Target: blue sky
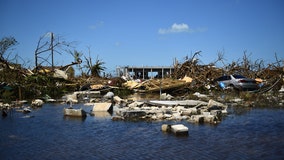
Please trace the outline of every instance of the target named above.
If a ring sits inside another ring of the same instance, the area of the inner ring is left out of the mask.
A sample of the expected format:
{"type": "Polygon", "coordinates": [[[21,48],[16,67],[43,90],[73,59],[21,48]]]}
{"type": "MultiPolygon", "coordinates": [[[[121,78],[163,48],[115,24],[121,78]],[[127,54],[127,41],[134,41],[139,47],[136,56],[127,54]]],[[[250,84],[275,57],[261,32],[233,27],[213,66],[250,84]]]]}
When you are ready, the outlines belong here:
{"type": "MultiPolygon", "coordinates": [[[[190,56],[195,52],[201,50],[201,56],[198,57],[202,64],[207,64],[217,59],[217,52],[223,52],[227,64],[242,58],[245,50],[251,60],[261,59],[267,63],[275,62],[275,52],[280,60],[284,58],[284,0],[278,0],[79,0],[0,0],[0,16],[1,20],[0,31],[0,37],[13,36],[19,43],[12,52],[24,58],[29,67],[34,67],[34,52],[40,37],[49,32],[53,32],[57,36],[63,37],[65,41],[73,42],[75,49],[87,56],[89,46],[92,59],[100,58],[104,62],[108,72],[114,71],[117,66],[133,65],[138,66],[167,66],[172,65],[174,57],[181,62],[186,55],[190,56]]],[[[62,55],[56,54],[55,65],[63,65],[73,61],[72,56],[63,52],[62,55]]]]}

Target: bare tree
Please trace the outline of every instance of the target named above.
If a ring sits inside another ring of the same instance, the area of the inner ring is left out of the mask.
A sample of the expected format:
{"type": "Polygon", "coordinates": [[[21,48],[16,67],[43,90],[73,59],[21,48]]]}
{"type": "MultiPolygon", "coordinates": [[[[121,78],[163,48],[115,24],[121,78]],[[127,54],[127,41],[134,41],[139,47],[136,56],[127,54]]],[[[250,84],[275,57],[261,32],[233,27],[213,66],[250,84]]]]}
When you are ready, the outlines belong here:
{"type": "Polygon", "coordinates": [[[0,62],[4,64],[6,69],[7,68],[10,69],[9,60],[11,53],[7,53],[9,49],[10,49],[18,43],[14,37],[4,37],[0,42],[0,62]]]}
{"type": "Polygon", "coordinates": [[[217,60],[215,60],[215,61],[211,63],[211,65],[215,65],[219,62],[221,62],[224,68],[226,65],[224,61],[225,61],[224,54],[225,56],[225,51],[224,50],[222,51],[218,51],[217,56],[217,60]]]}
{"type": "Polygon", "coordinates": [[[69,43],[65,41],[59,36],[53,36],[55,35],[51,32],[49,32],[42,36],[41,36],[37,44],[37,46],[35,52],[35,61],[36,69],[37,71],[38,67],[44,64],[47,64],[52,66],[52,70],[54,66],[54,53],[56,53],[62,55],[63,52],[67,52],[69,47],[71,47],[71,43],[69,43]],[[50,50],[50,53],[46,54],[43,53],[49,52],[50,50]],[[40,62],[38,61],[41,60],[40,62]]]}

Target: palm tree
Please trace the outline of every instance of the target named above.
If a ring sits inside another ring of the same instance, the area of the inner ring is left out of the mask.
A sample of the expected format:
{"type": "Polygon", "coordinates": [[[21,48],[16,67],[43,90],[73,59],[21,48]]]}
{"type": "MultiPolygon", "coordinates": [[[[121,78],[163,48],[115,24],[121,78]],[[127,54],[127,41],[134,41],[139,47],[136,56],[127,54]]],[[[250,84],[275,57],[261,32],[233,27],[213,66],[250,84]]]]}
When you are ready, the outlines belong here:
{"type": "Polygon", "coordinates": [[[106,63],[98,59],[98,57],[97,57],[95,65],[92,65],[91,68],[91,75],[95,77],[100,77],[101,72],[105,70],[105,67],[103,65],[106,63]]]}
{"type": "Polygon", "coordinates": [[[87,75],[89,75],[91,71],[91,76],[96,77],[100,77],[101,72],[105,70],[105,67],[103,65],[106,63],[98,59],[98,56],[97,56],[95,64],[93,65],[92,59],[90,54],[91,54],[90,48],[88,48],[89,52],[89,57],[87,57],[89,58],[85,57],[86,63],[85,67],[87,68],[87,75]]]}

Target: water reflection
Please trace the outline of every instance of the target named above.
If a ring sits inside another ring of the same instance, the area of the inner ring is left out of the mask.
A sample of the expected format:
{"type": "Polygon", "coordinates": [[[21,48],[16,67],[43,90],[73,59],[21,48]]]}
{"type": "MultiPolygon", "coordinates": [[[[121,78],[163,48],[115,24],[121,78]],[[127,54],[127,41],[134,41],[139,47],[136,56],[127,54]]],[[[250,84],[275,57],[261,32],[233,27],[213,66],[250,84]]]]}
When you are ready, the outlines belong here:
{"type": "Polygon", "coordinates": [[[82,122],[86,120],[86,117],[82,117],[70,116],[63,116],[63,119],[67,121],[82,121],[82,122]]]}
{"type": "Polygon", "coordinates": [[[92,113],[91,111],[91,116],[95,116],[97,118],[111,118],[112,114],[110,112],[104,111],[93,111],[92,113]]]}
{"type": "Polygon", "coordinates": [[[241,115],[249,113],[253,108],[251,107],[239,106],[235,106],[229,105],[228,108],[228,112],[230,112],[232,114],[237,115],[241,115]]]}

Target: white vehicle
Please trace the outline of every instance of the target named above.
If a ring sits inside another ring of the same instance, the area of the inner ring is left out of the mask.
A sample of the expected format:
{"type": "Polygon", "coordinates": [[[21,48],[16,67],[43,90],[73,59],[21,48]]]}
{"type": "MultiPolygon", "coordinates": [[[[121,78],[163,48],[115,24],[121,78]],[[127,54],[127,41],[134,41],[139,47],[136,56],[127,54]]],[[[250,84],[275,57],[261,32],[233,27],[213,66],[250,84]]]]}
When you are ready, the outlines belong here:
{"type": "Polygon", "coordinates": [[[250,91],[259,89],[259,85],[257,84],[256,80],[244,77],[245,76],[237,75],[224,75],[226,76],[222,76],[214,80],[219,84],[220,87],[224,89],[230,87],[239,90],[246,91],[250,91]]]}

